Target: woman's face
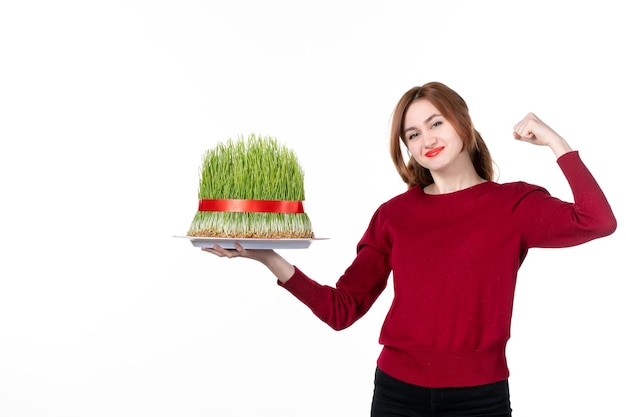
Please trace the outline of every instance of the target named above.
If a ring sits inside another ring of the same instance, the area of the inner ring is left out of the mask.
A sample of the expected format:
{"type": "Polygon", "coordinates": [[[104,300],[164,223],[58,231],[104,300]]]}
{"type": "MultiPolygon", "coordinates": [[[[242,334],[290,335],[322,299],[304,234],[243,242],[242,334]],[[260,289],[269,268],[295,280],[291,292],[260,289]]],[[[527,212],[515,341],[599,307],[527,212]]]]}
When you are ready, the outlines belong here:
{"type": "Polygon", "coordinates": [[[432,172],[444,171],[454,165],[463,150],[463,142],[452,125],[441,114],[435,106],[425,99],[419,99],[409,105],[405,115],[404,124],[404,130],[402,136],[411,154],[418,164],[432,172]]]}

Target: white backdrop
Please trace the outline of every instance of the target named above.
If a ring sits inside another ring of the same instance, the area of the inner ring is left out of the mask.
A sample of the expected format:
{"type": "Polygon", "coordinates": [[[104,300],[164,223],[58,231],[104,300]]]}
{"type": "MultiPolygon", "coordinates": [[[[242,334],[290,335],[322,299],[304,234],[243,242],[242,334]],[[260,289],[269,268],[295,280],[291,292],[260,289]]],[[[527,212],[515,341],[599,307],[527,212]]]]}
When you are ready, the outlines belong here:
{"type": "MultiPolygon", "coordinates": [[[[273,135],[296,151],[305,170],[306,208],[318,236],[331,238],[305,249],[280,252],[318,281],[332,285],[353,259],[356,244],[377,205],[405,189],[386,154],[389,119],[397,99],[412,86],[435,80],[448,84],[467,100],[476,126],[486,140],[499,167],[501,182],[520,180],[540,184],[562,199],[570,199],[569,190],[549,150],[513,141],[511,126],[532,110],[570,141],[602,185],[620,221],[626,218],[623,186],[624,44],[624,12],[618,2],[474,1],[319,1],[306,3],[271,1],[5,1],[0,4],[0,176],[2,195],[0,226],[0,411],[1,417],[60,416],[367,416],[369,412],[379,329],[392,296],[389,288],[365,318],[343,332],[334,332],[284,290],[264,268],[248,260],[227,260],[213,257],[172,236],[185,233],[195,213],[199,164],[205,150],[230,137],[251,133],[273,135]]],[[[515,416],[622,415],[624,360],[624,237],[621,226],[614,235],[576,248],[532,251],[519,276],[509,357],[513,408],[515,416]]]]}

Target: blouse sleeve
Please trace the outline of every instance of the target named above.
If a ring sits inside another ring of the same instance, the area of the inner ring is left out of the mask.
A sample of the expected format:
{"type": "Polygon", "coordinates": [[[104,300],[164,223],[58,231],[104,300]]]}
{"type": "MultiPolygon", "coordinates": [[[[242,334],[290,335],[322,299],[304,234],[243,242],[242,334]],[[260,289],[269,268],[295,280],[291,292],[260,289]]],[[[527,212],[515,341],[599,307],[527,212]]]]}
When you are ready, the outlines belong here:
{"type": "Polygon", "coordinates": [[[523,198],[519,205],[519,212],[522,216],[523,236],[527,247],[565,247],[578,245],[594,239],[610,235],[616,230],[617,223],[612,210],[603,192],[594,178],[581,159],[577,151],[571,151],[561,156],[557,161],[569,184],[573,195],[574,203],[565,202],[552,196],[542,188],[537,187],[523,198]]]}
{"type": "MultiPolygon", "coordinates": [[[[337,282],[335,287],[320,284],[307,276],[296,267],[294,275],[284,284],[278,283],[310,308],[315,315],[335,330],[341,330],[347,328],[359,319],[368,311],[387,285],[388,278],[391,270],[387,255],[379,249],[361,242],[358,247],[357,255],[354,260],[337,282]]],[[[365,235],[371,234],[372,224],[365,235]]]]}

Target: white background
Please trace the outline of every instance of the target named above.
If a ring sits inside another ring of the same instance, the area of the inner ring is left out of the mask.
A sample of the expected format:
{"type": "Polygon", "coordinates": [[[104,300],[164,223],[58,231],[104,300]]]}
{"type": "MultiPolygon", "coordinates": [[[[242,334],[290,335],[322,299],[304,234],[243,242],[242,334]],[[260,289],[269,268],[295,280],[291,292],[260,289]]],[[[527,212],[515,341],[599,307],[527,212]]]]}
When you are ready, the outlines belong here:
{"type": "MultiPolygon", "coordinates": [[[[251,1],[136,1],[3,1],[0,6],[0,258],[0,416],[367,416],[369,412],[379,329],[392,296],[389,288],[365,317],[346,331],[334,332],[282,288],[264,268],[248,260],[224,260],[206,254],[172,235],[185,234],[195,212],[199,165],[204,151],[227,138],[252,133],[275,136],[297,152],[305,172],[306,208],[318,236],[331,238],[305,249],[280,252],[316,280],[332,285],[351,261],[357,243],[377,205],[405,190],[386,152],[390,113],[404,91],[434,79],[448,84],[467,100],[476,126],[486,140],[499,167],[499,182],[522,180],[543,185],[555,196],[570,200],[569,190],[549,150],[513,141],[512,126],[531,110],[569,140],[602,185],[620,222],[626,220],[624,192],[624,17],[620,3],[611,1],[319,1],[311,2],[251,1]]],[[[568,415],[623,415],[624,363],[624,237],[621,226],[613,236],[570,249],[532,250],[519,275],[509,355],[513,409],[516,417],[568,415]]]]}

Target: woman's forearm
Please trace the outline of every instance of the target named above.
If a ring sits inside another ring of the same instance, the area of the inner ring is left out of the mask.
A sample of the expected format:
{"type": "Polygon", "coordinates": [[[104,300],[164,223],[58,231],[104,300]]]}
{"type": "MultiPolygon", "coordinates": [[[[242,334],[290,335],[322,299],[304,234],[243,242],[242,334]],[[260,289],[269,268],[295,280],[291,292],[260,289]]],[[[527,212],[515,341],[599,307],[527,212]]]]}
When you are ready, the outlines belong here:
{"type": "Polygon", "coordinates": [[[292,264],[285,260],[282,256],[277,253],[273,251],[262,251],[262,254],[257,257],[257,260],[266,266],[277,278],[280,282],[284,284],[293,276],[295,272],[295,268],[292,264]]]}

